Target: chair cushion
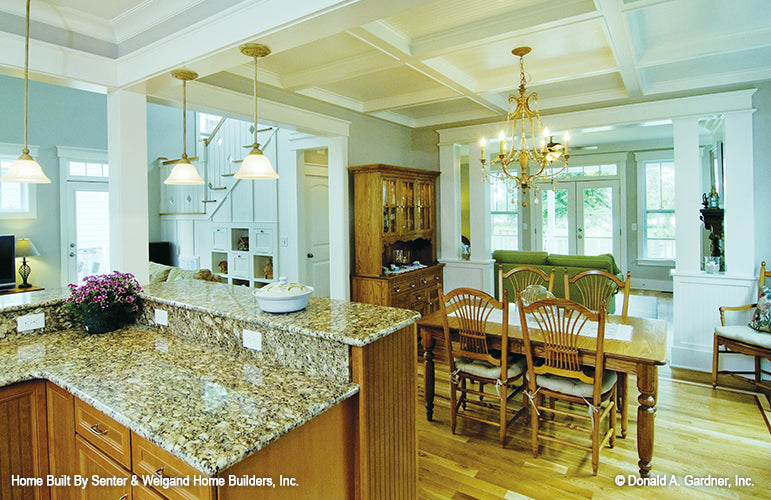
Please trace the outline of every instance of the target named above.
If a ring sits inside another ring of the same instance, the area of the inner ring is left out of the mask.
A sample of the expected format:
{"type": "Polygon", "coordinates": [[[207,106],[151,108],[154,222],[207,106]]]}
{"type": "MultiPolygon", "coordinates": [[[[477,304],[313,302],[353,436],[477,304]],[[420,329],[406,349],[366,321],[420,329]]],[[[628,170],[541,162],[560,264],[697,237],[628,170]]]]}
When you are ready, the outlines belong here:
{"type": "Polygon", "coordinates": [[[771,349],[771,334],[759,332],[745,325],[734,325],[732,326],[723,326],[715,328],[715,332],[719,335],[727,338],[762,347],[771,349]]]}
{"type": "Polygon", "coordinates": [[[763,287],[751,320],[748,326],[753,329],[762,332],[771,332],[771,288],[763,287]]]}
{"type": "MultiPolygon", "coordinates": [[[[474,360],[463,358],[455,358],[455,363],[456,369],[468,374],[480,377],[492,379],[499,379],[501,371],[500,367],[483,360],[474,360]]],[[[508,367],[508,378],[512,379],[517,377],[526,370],[526,357],[518,355],[510,355],[510,361],[508,367]]]]}
{"type": "MultiPolygon", "coordinates": [[[[578,397],[590,398],[593,394],[593,386],[589,384],[576,379],[549,374],[536,375],[536,384],[541,387],[557,392],[578,397]]],[[[602,388],[602,393],[604,394],[611,389],[617,380],[617,373],[606,369],[603,373],[602,388]]]]}

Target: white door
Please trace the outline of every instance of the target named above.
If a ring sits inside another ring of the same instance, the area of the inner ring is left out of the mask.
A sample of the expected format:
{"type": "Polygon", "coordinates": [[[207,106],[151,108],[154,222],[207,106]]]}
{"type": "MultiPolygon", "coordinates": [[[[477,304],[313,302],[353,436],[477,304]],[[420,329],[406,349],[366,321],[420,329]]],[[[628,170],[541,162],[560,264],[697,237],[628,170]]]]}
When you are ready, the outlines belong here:
{"type": "Polygon", "coordinates": [[[67,181],[66,199],[68,219],[67,224],[66,246],[63,250],[66,254],[66,268],[62,271],[63,282],[68,283],[79,283],[86,276],[110,272],[109,252],[109,217],[108,182],[89,182],[67,181]]]}
{"type": "Polygon", "coordinates": [[[577,255],[594,255],[610,253],[620,260],[621,252],[619,194],[619,181],[593,181],[589,182],[560,182],[554,190],[542,190],[540,203],[541,209],[532,211],[541,215],[540,224],[535,223],[536,233],[540,227],[541,235],[536,235],[542,249],[550,253],[577,255]]]}
{"type": "Polygon", "coordinates": [[[314,288],[314,296],[321,297],[328,297],[330,292],[329,255],[329,194],[327,169],[318,167],[306,167],[304,176],[305,240],[305,259],[306,263],[305,275],[309,285],[314,288]]]}

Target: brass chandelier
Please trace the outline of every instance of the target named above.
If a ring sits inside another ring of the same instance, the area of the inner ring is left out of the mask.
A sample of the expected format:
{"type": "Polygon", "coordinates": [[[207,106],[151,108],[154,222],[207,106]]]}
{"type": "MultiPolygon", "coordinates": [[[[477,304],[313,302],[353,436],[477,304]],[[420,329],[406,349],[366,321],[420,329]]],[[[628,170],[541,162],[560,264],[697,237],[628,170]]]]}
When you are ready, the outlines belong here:
{"type": "Polygon", "coordinates": [[[565,145],[554,142],[547,127],[543,125],[537,106],[537,92],[526,94],[526,74],[524,70],[524,56],[531,52],[531,47],[520,47],[512,50],[512,54],[520,58],[520,76],[519,95],[511,94],[508,100],[510,107],[505,125],[498,138],[499,144],[499,154],[489,163],[484,151],[486,143],[485,137],[481,141],[481,160],[484,181],[491,177],[499,179],[512,179],[522,191],[523,198],[522,206],[527,206],[527,189],[533,187],[537,194],[538,188],[537,183],[554,182],[568,169],[568,148],[569,134],[566,132],[563,138],[565,145]],[[549,168],[555,162],[564,162],[561,167],[549,168]],[[507,137],[511,137],[511,150],[507,149],[507,137]],[[537,165],[531,174],[530,167],[531,161],[537,165]],[[515,162],[519,164],[518,170],[509,166],[515,162]],[[501,168],[491,169],[499,164],[501,168]],[[516,101],[516,108],[511,109],[516,101]]]}

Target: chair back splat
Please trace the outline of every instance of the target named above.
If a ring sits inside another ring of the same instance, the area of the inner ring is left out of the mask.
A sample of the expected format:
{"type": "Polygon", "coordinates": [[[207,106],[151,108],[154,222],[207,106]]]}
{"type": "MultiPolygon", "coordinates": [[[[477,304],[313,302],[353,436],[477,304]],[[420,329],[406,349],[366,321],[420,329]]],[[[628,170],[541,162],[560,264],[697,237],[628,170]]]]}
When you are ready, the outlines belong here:
{"type": "Polygon", "coordinates": [[[578,301],[592,311],[598,311],[603,302],[607,303],[612,300],[614,295],[620,291],[624,294],[623,304],[621,314],[622,318],[627,318],[631,280],[631,273],[627,271],[625,280],[619,279],[616,275],[600,270],[589,270],[580,272],[571,278],[565,268],[564,275],[565,299],[578,301]],[[570,288],[571,283],[578,292],[579,297],[571,297],[570,288]]]}
{"type": "Polygon", "coordinates": [[[500,302],[484,291],[467,288],[459,288],[444,294],[440,285],[439,291],[441,311],[450,372],[451,428],[454,434],[456,426],[456,417],[461,417],[498,426],[500,443],[504,447],[508,423],[526,412],[524,407],[517,411],[511,419],[507,417],[513,411],[508,408],[509,399],[523,390],[522,382],[526,364],[524,357],[509,353],[509,340],[508,295],[505,291],[500,302]],[[482,412],[476,413],[466,409],[469,403],[483,408],[482,412]],[[491,409],[497,410],[495,419],[485,416],[491,409]],[[495,388],[494,392],[483,390],[487,383],[495,388]],[[490,349],[494,342],[501,350],[490,349]],[[478,383],[478,390],[473,387],[473,383],[478,383]],[[496,312],[495,321],[490,318],[496,312]]]}
{"type": "Polygon", "coordinates": [[[540,285],[545,287],[549,292],[553,292],[554,281],[555,277],[555,269],[553,266],[549,275],[542,270],[535,267],[525,265],[513,268],[503,273],[503,265],[498,263],[498,297],[503,298],[504,284],[507,280],[514,293],[522,293],[529,285],[540,285]]]}

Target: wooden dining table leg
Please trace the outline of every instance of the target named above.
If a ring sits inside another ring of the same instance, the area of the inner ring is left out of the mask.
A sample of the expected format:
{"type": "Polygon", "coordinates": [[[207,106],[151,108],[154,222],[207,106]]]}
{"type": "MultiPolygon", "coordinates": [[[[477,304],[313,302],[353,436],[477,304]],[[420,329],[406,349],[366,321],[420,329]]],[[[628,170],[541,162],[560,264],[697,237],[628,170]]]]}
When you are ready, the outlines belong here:
{"type": "Polygon", "coordinates": [[[435,378],[434,355],[433,351],[435,342],[430,330],[423,328],[421,331],[421,339],[424,350],[424,396],[427,420],[432,422],[434,404],[433,404],[435,389],[435,378]]]}
{"type": "Polygon", "coordinates": [[[625,439],[627,435],[628,419],[628,374],[623,372],[618,372],[618,385],[617,392],[618,410],[620,413],[620,426],[621,428],[620,437],[625,439]]]}
{"type": "Polygon", "coordinates": [[[654,419],[656,411],[657,387],[657,365],[637,364],[637,385],[639,392],[638,400],[640,404],[638,408],[637,429],[638,461],[640,477],[649,477],[652,466],[652,460],[654,441],[654,419]]]}

